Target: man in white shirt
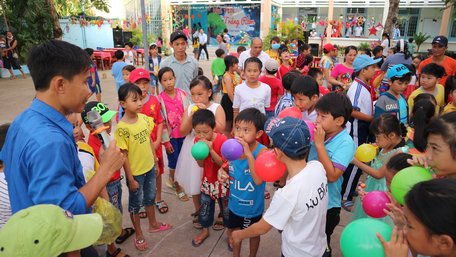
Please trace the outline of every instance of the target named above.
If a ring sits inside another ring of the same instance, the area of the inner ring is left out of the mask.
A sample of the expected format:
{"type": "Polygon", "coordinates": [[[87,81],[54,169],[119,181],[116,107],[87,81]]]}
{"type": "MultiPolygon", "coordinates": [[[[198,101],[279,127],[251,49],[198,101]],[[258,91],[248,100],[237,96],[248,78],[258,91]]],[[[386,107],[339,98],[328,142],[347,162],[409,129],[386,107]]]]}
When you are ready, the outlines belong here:
{"type": "Polygon", "coordinates": [[[206,34],[205,34],[203,29],[201,27],[200,32],[198,35],[199,43],[199,50],[198,61],[199,61],[201,54],[201,50],[204,50],[207,58],[207,60],[209,60],[209,56],[207,48],[207,42],[208,38],[206,34]]]}
{"type": "Polygon", "coordinates": [[[240,71],[242,71],[244,67],[244,62],[250,57],[256,57],[260,59],[263,65],[262,66],[262,72],[263,74],[265,70],[265,64],[268,59],[270,59],[269,55],[262,51],[262,39],[261,39],[257,37],[252,39],[251,44],[251,48],[241,53],[240,57],[239,58],[239,67],[240,71]]]}

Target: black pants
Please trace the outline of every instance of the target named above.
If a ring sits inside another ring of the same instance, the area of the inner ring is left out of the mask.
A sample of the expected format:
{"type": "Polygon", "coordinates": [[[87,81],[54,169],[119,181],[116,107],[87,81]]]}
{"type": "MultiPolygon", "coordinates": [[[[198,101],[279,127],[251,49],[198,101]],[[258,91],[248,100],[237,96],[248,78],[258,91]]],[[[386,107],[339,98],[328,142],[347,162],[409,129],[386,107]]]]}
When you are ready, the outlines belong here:
{"type": "MultiPolygon", "coordinates": [[[[356,191],[359,179],[363,171],[356,166],[352,164],[350,164],[345,171],[343,175],[343,182],[341,192],[342,200],[346,200],[351,201],[356,191]]],[[[365,121],[357,120],[356,127],[351,119],[352,125],[351,129],[350,134],[354,139],[356,145],[359,146],[364,143],[368,143],[369,133],[369,127],[370,123],[365,121]]]]}
{"type": "Polygon", "coordinates": [[[337,208],[332,208],[328,210],[327,209],[326,220],[326,225],[325,232],[327,237],[327,241],[328,247],[330,247],[331,235],[333,234],[335,227],[339,224],[340,220],[340,214],[341,208],[339,207],[340,208],[335,207],[337,208]]]}
{"type": "Polygon", "coordinates": [[[200,44],[199,46],[199,50],[198,61],[200,58],[201,54],[201,50],[204,50],[207,58],[207,60],[209,60],[209,56],[207,48],[207,44],[200,44]]]}

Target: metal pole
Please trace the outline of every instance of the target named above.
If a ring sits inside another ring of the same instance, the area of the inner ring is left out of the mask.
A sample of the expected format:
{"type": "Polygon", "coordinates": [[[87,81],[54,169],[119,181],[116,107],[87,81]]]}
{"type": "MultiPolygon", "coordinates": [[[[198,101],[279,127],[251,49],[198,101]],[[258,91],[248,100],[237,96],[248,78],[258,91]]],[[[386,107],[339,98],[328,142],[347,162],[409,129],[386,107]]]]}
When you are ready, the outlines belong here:
{"type": "Polygon", "coordinates": [[[148,33],[147,28],[147,24],[145,12],[145,0],[140,0],[141,6],[141,19],[142,21],[141,26],[142,24],[143,42],[144,54],[145,68],[148,69],[149,67],[149,61],[148,46],[147,35],[148,33]]]}
{"type": "MultiPolygon", "coordinates": [[[[85,23],[82,27],[81,25],[82,32],[83,46],[84,49],[87,48],[87,41],[85,27],[85,23]]],[[[81,3],[82,15],[84,22],[86,17],[85,13],[84,0],[81,0],[80,3],[81,3]]]]}

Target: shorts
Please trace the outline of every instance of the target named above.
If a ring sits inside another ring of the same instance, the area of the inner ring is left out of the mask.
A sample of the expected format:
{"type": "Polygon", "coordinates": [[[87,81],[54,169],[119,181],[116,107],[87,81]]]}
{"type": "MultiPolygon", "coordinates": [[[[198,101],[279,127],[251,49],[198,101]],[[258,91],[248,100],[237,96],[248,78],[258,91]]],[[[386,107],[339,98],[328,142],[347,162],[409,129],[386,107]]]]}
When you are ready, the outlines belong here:
{"type": "Polygon", "coordinates": [[[114,205],[121,213],[123,212],[122,203],[122,187],[121,180],[120,178],[116,180],[109,183],[108,183],[106,187],[109,198],[110,203],[114,205]]]}
{"type": "MultiPolygon", "coordinates": [[[[155,165],[152,169],[144,174],[137,176],[133,176],[135,180],[139,183],[139,188],[134,192],[129,190],[129,200],[128,209],[129,213],[138,214],[140,210],[141,206],[155,206],[156,186],[156,176],[155,165]]],[[[127,184],[128,186],[128,179],[127,184]]]]}
{"type": "Polygon", "coordinates": [[[170,154],[167,153],[168,161],[168,168],[171,169],[176,169],[177,162],[185,137],[181,137],[183,138],[171,138],[170,141],[171,145],[173,146],[174,152],[170,154]]]}
{"type": "Polygon", "coordinates": [[[96,83],[94,87],[93,88],[90,84],[89,87],[92,93],[99,94],[101,94],[102,90],[101,92],[101,87],[99,83],[100,82],[96,83]]]}
{"type": "Polygon", "coordinates": [[[163,154],[162,149],[163,151],[161,144],[158,149],[155,152],[156,156],[158,159],[158,161],[156,163],[156,167],[158,167],[158,170],[157,175],[160,174],[161,176],[164,172],[164,165],[163,154]]]}
{"type": "Polygon", "coordinates": [[[215,203],[218,202],[223,218],[224,224],[228,224],[229,213],[228,204],[228,197],[222,197],[224,198],[214,200],[208,194],[201,193],[200,206],[198,217],[198,221],[202,226],[204,228],[208,228],[214,224],[215,203]]]}
{"type": "Polygon", "coordinates": [[[245,229],[261,220],[262,216],[263,215],[261,215],[254,217],[248,218],[239,216],[235,214],[230,210],[229,211],[229,215],[228,222],[226,225],[226,227],[232,229],[236,228],[245,229]]]}
{"type": "Polygon", "coordinates": [[[17,59],[16,59],[12,57],[5,57],[4,56],[3,61],[4,68],[10,70],[10,69],[19,70],[21,69],[21,66],[17,63],[17,59]]]}
{"type": "Polygon", "coordinates": [[[231,100],[228,95],[229,94],[224,93],[223,95],[220,103],[224,111],[226,116],[226,120],[229,121],[233,121],[233,104],[231,100]]]}

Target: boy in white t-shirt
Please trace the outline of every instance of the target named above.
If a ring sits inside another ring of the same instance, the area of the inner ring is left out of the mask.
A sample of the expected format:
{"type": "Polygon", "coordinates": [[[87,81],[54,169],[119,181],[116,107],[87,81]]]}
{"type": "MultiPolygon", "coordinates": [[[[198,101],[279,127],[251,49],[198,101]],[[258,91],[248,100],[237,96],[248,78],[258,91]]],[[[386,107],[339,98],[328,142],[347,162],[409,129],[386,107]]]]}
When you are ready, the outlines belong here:
{"type": "Polygon", "coordinates": [[[282,188],[277,190],[268,209],[260,221],[243,230],[234,231],[232,235],[235,244],[240,243],[243,239],[258,236],[266,233],[273,227],[282,231],[282,256],[291,257],[307,257],[322,256],[326,248],[326,236],[325,232],[326,214],[328,203],[326,174],[322,164],[317,161],[306,162],[310,147],[310,134],[307,126],[304,121],[289,116],[282,119],[275,118],[268,121],[265,126],[265,131],[272,139],[275,153],[278,159],[286,165],[288,172],[287,184],[282,188]]]}
{"type": "Polygon", "coordinates": [[[294,80],[290,90],[294,100],[294,105],[299,108],[302,113],[302,118],[305,120],[309,120],[314,123],[316,122],[317,114],[315,107],[316,103],[318,102],[320,93],[318,84],[315,79],[309,76],[300,76],[294,80]]]}

